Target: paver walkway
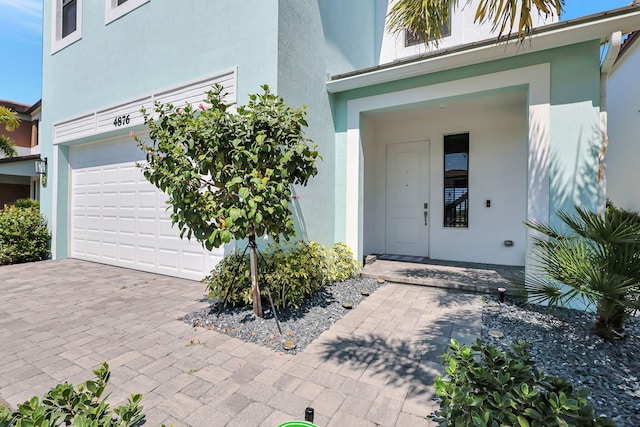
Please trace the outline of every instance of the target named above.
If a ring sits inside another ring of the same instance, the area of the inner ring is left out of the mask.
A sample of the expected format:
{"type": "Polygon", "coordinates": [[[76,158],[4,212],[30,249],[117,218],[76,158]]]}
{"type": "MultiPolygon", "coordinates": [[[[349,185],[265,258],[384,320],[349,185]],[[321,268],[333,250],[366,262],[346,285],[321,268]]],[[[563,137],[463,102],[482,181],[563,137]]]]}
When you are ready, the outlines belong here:
{"type": "Polygon", "coordinates": [[[285,355],[202,328],[194,329],[176,318],[206,305],[201,283],[75,260],[64,260],[0,267],[0,395],[14,406],[33,395],[42,395],[58,382],[67,381],[77,384],[92,377],[91,371],[102,361],[109,361],[112,372],[109,388],[112,403],[119,404],[131,393],[142,393],[148,427],[172,423],[178,426],[276,426],[284,421],[303,418],[305,407],[315,408],[315,423],[320,426],[428,426],[434,424],[424,417],[434,409],[432,384],[434,376],[442,372],[437,357],[443,353],[450,336],[470,342],[480,335],[481,313],[479,296],[440,289],[389,283],[375,292],[297,355],[285,355]]]}

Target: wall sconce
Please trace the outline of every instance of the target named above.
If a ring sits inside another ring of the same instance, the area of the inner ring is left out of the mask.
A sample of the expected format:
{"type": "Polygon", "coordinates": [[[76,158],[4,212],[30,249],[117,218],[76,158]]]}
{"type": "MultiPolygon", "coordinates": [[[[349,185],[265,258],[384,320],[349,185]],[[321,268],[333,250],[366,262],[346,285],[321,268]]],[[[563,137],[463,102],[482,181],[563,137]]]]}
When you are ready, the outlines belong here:
{"type": "Polygon", "coordinates": [[[47,175],[47,158],[45,157],[44,159],[40,159],[35,161],[35,170],[36,174],[40,175],[42,185],[46,187],[47,178],[46,173],[47,175]]]}

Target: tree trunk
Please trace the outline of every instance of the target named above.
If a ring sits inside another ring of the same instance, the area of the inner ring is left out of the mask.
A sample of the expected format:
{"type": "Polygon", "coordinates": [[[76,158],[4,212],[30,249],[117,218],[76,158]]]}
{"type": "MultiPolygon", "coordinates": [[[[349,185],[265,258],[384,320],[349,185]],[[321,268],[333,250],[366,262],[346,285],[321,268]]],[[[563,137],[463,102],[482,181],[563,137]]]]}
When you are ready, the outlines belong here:
{"type": "Polygon", "coordinates": [[[263,317],[263,313],[262,309],[260,292],[258,278],[257,258],[256,241],[255,234],[251,234],[249,237],[250,261],[251,284],[252,288],[253,307],[254,315],[257,317],[263,317]]]}

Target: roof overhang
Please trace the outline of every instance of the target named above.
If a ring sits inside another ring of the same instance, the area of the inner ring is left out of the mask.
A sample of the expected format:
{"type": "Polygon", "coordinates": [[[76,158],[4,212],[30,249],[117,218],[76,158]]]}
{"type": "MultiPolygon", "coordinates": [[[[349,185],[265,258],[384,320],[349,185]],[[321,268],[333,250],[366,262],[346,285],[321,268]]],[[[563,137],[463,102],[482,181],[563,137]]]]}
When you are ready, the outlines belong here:
{"type": "Polygon", "coordinates": [[[25,176],[37,176],[35,169],[35,162],[40,159],[40,154],[31,155],[16,157],[4,158],[0,159],[0,175],[25,176]]]}
{"type": "Polygon", "coordinates": [[[490,39],[436,52],[411,57],[391,63],[334,76],[327,84],[328,92],[335,93],[432,73],[520,55],[528,54],[594,40],[598,40],[602,43],[607,41],[608,35],[619,30],[624,34],[640,30],[640,5],[633,5],[572,20],[560,22],[537,28],[530,37],[521,43],[513,39],[504,38],[498,41],[490,39]]]}

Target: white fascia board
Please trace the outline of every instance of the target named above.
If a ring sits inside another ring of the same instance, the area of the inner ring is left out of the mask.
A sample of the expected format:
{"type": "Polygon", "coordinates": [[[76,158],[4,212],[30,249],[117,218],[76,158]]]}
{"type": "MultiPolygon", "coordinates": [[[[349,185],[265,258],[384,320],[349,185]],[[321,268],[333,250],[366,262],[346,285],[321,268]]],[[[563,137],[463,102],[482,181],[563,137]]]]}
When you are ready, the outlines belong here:
{"type": "Polygon", "coordinates": [[[635,8],[632,12],[621,15],[605,17],[596,21],[588,21],[567,25],[553,24],[550,29],[538,32],[522,43],[516,41],[496,43],[488,42],[479,46],[471,46],[440,55],[428,57],[410,62],[402,63],[395,66],[391,65],[358,74],[348,76],[327,82],[327,89],[329,93],[335,93],[432,73],[486,62],[499,59],[537,52],[593,40],[599,40],[604,41],[612,32],[619,31],[625,33],[640,30],[640,9],[635,8]]]}

